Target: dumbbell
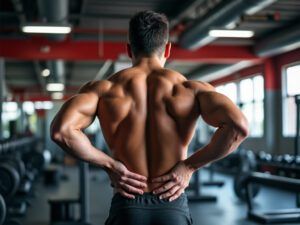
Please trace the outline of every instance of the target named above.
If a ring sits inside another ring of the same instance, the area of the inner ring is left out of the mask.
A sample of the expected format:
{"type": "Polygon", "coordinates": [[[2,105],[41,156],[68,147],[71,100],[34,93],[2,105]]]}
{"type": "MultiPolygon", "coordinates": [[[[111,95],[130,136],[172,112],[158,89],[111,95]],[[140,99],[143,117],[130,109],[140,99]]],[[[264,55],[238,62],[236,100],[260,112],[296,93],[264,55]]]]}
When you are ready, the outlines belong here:
{"type": "Polygon", "coordinates": [[[296,158],[292,155],[288,154],[284,154],[282,160],[283,163],[290,165],[293,163],[294,163],[295,159],[296,158]]]}
{"type": "Polygon", "coordinates": [[[263,151],[260,151],[258,154],[258,159],[263,162],[271,162],[272,160],[272,155],[263,151]]]}
{"type": "Polygon", "coordinates": [[[294,164],[300,168],[300,156],[296,156],[294,160],[294,164]]]}

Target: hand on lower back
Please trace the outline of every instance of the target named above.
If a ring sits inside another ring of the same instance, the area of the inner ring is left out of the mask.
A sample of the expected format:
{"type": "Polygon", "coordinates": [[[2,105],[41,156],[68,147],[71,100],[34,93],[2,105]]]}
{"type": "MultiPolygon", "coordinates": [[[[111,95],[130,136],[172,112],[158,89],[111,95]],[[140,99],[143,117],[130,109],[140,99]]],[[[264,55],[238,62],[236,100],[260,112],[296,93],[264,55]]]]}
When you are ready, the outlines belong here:
{"type": "Polygon", "coordinates": [[[169,199],[169,201],[172,201],[176,199],[183,193],[185,189],[189,184],[193,171],[189,168],[187,167],[183,161],[181,161],[175,165],[171,170],[171,171],[164,175],[156,178],[152,179],[152,182],[156,183],[162,183],[164,184],[154,190],[153,189],[153,193],[159,195],[161,199],[169,199]]]}
{"type": "Polygon", "coordinates": [[[133,198],[135,194],[143,194],[143,189],[148,186],[147,185],[147,179],[146,177],[129,171],[124,164],[119,161],[115,160],[113,166],[110,170],[106,170],[110,178],[112,186],[124,197],[133,198]]]}

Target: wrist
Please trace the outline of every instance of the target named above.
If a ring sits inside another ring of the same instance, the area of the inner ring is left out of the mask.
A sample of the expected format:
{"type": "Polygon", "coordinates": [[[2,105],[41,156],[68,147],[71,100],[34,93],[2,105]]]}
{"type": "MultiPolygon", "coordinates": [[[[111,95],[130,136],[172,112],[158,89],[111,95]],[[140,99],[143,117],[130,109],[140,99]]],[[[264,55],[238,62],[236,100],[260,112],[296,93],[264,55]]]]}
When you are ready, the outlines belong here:
{"type": "Polygon", "coordinates": [[[109,171],[113,170],[114,169],[115,161],[113,158],[109,157],[108,157],[106,161],[104,162],[102,166],[104,170],[109,171]]]}
{"type": "Polygon", "coordinates": [[[197,168],[190,163],[188,159],[186,159],[182,161],[184,165],[191,173],[195,172],[198,168],[197,168]]]}

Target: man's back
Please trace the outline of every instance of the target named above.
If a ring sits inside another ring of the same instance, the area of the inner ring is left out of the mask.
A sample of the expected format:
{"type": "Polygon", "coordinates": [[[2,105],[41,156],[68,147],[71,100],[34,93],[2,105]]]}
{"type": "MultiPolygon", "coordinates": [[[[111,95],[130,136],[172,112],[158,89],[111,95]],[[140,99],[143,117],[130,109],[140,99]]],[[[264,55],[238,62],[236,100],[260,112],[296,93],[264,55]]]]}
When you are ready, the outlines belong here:
{"type": "Polygon", "coordinates": [[[78,94],[68,100],[62,107],[53,120],[51,127],[51,138],[66,151],[80,159],[104,168],[108,174],[116,192],[112,200],[109,216],[106,225],[135,224],[187,225],[192,223],[184,190],[188,185],[193,172],[207,164],[226,156],[236,148],[247,135],[247,121],[238,108],[226,97],[215,92],[209,84],[193,81],[188,81],[181,75],[176,72],[164,69],[165,62],[170,55],[171,47],[169,40],[169,24],[167,19],[164,15],[150,11],[142,11],[130,18],[127,49],[128,55],[132,60],[134,67],[122,71],[103,81],[90,82],[82,87],[78,94]],[[217,127],[216,131],[207,145],[197,151],[187,158],[187,147],[193,135],[196,121],[200,114],[205,122],[212,126],[217,127]],[[100,119],[101,126],[106,140],[113,153],[113,158],[93,146],[83,131],[87,127],[91,124],[96,116],[100,119]]]}
{"type": "MultiPolygon", "coordinates": [[[[113,153],[114,158],[124,163],[129,170],[143,175],[150,178],[159,176],[165,173],[173,167],[177,162],[186,158],[187,151],[187,147],[193,135],[196,121],[200,112],[193,87],[193,82],[187,80],[180,74],[170,70],[162,69],[147,71],[134,67],[120,72],[112,76],[105,84],[106,88],[104,92],[100,95],[99,104],[98,115],[105,138],[109,146],[113,153]]],[[[147,191],[153,190],[150,184],[147,191]]]]}

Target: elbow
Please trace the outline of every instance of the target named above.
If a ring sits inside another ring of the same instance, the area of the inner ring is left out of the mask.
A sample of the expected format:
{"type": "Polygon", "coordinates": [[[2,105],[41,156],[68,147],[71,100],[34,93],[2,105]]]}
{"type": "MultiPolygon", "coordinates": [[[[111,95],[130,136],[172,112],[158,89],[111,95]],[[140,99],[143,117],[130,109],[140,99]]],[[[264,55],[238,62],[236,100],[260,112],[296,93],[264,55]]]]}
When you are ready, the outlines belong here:
{"type": "Polygon", "coordinates": [[[68,129],[60,125],[58,125],[54,123],[51,125],[50,134],[52,141],[53,141],[58,144],[61,143],[63,143],[66,138],[68,135],[68,129]]]}
{"type": "Polygon", "coordinates": [[[232,124],[235,131],[236,137],[236,141],[241,142],[245,139],[246,139],[249,134],[249,127],[247,119],[243,116],[237,120],[232,124]]]}
{"type": "Polygon", "coordinates": [[[57,143],[62,141],[63,137],[62,139],[62,133],[60,131],[56,130],[51,130],[51,140],[57,143]]]}
{"type": "Polygon", "coordinates": [[[61,130],[55,127],[56,128],[52,127],[51,126],[50,134],[52,141],[57,142],[55,143],[61,142],[63,138],[62,138],[63,136],[61,130]]]}
{"type": "Polygon", "coordinates": [[[241,138],[244,139],[248,137],[249,135],[249,127],[248,120],[244,117],[246,116],[243,116],[239,123],[239,127],[240,133],[241,138]]]}

